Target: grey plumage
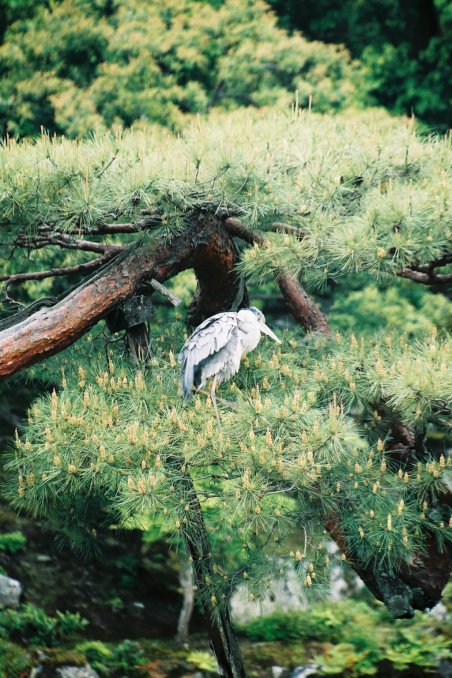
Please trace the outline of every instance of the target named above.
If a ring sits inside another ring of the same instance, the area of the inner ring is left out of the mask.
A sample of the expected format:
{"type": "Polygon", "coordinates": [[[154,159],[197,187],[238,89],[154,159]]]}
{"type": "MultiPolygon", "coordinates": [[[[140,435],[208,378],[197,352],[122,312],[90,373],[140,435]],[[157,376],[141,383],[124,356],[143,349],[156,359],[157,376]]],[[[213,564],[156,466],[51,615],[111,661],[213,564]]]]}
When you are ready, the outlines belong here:
{"type": "Polygon", "coordinates": [[[238,312],[226,312],[217,314],[209,318],[197,327],[186,342],[180,353],[179,358],[182,374],[182,387],[183,393],[186,398],[190,397],[194,388],[201,388],[209,378],[216,377],[216,383],[220,383],[232,377],[239,369],[242,356],[255,348],[259,342],[262,330],[280,344],[279,340],[265,324],[265,319],[263,315],[257,308],[252,307],[238,312]]]}

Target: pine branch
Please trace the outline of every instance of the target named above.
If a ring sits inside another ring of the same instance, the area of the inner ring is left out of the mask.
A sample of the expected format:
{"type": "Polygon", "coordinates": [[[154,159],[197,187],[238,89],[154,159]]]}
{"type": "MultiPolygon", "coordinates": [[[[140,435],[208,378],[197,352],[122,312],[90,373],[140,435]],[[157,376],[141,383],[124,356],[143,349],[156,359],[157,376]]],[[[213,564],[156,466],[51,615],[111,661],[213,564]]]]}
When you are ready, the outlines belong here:
{"type": "MultiPolygon", "coordinates": [[[[81,266],[89,266],[97,268],[102,265],[102,260],[107,262],[103,268],[57,303],[49,308],[41,308],[34,314],[0,332],[0,379],[5,378],[62,350],[73,343],[104,317],[120,302],[133,294],[140,283],[147,276],[153,261],[152,253],[146,248],[134,245],[118,255],[110,254],[81,266]]],[[[30,274],[17,274],[23,277],[30,274]]],[[[81,267],[76,267],[78,273],[81,267]]]]}
{"type": "Polygon", "coordinates": [[[416,608],[422,610],[433,607],[441,598],[442,592],[449,579],[452,560],[452,548],[449,543],[442,550],[433,538],[429,539],[427,554],[414,553],[409,562],[402,562],[398,571],[378,563],[376,557],[373,562],[365,564],[356,559],[353,552],[348,547],[339,526],[340,521],[339,516],[331,515],[326,523],[326,528],[339,547],[346,556],[349,563],[377,599],[383,602],[396,618],[408,618],[412,617],[416,608]]]}
{"type": "Polygon", "coordinates": [[[427,272],[423,272],[417,269],[407,268],[397,273],[398,276],[404,278],[409,279],[415,282],[426,285],[443,285],[452,283],[452,274],[436,274],[433,269],[427,272]]]}
{"type": "MultiPolygon", "coordinates": [[[[315,303],[309,296],[296,278],[283,270],[277,274],[277,281],[285,301],[294,317],[306,330],[318,332],[324,334],[328,334],[330,329],[326,319],[315,303]]],[[[239,238],[252,245],[264,246],[268,242],[266,237],[259,233],[249,231],[238,219],[230,218],[225,221],[225,227],[230,234],[239,238]]],[[[287,232],[287,224],[275,224],[274,229],[279,231],[283,226],[284,232],[287,232]]]]}
{"type": "Polygon", "coordinates": [[[92,262],[62,269],[4,276],[8,283],[19,281],[96,270],[107,262],[103,268],[49,308],[42,308],[24,319],[21,312],[19,323],[14,323],[14,317],[8,320],[8,327],[0,333],[0,379],[5,378],[68,347],[100,320],[106,316],[120,303],[135,294],[140,285],[153,279],[161,283],[186,269],[193,268],[198,280],[198,292],[190,317],[191,322],[195,324],[216,313],[247,303],[246,291],[241,278],[235,271],[238,255],[232,239],[222,227],[221,221],[210,215],[202,215],[195,219],[188,230],[169,242],[155,242],[148,245],[137,244],[119,253],[109,252],[92,262]]]}
{"type": "Polygon", "coordinates": [[[438,274],[435,269],[452,263],[452,252],[446,252],[443,256],[431,261],[427,264],[422,265],[415,263],[398,272],[397,275],[421,284],[430,285],[444,285],[452,282],[452,273],[446,274],[438,274]]]}

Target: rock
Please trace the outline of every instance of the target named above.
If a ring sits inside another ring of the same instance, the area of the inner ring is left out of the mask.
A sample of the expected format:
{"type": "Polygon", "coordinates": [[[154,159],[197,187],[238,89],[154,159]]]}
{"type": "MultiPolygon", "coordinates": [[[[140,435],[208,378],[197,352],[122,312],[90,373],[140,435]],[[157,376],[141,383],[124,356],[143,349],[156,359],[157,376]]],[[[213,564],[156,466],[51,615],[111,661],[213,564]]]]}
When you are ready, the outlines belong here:
{"type": "Polygon", "coordinates": [[[429,615],[438,620],[443,621],[448,619],[449,614],[446,606],[442,602],[438,602],[429,612],[429,615]]]}
{"type": "Polygon", "coordinates": [[[36,561],[42,563],[47,563],[52,561],[52,559],[49,555],[43,554],[37,554],[36,557],[36,561]]]}
{"type": "Polygon", "coordinates": [[[451,661],[447,659],[444,659],[440,661],[437,671],[436,676],[439,678],[452,678],[452,661],[451,661]]]}
{"type": "Polygon", "coordinates": [[[64,666],[57,669],[56,674],[59,678],[99,678],[99,674],[88,664],[84,666],[64,666]]]}
{"type": "Polygon", "coordinates": [[[0,607],[17,607],[19,604],[19,600],[22,592],[22,588],[20,582],[16,580],[0,574],[0,607]]]}
{"type": "Polygon", "coordinates": [[[317,673],[320,667],[319,665],[315,664],[309,664],[309,665],[297,667],[290,675],[289,678],[307,678],[317,673]]]}
{"type": "Polygon", "coordinates": [[[99,678],[99,674],[88,664],[81,666],[63,666],[55,669],[40,664],[31,670],[30,678],[99,678]]]}

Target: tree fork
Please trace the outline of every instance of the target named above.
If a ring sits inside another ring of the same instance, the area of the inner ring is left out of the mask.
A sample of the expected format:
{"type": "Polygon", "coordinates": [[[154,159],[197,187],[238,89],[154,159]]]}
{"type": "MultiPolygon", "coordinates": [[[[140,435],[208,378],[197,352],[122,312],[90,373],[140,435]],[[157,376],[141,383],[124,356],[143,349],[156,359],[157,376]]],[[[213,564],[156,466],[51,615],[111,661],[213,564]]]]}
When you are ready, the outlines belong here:
{"type": "MultiPolygon", "coordinates": [[[[300,324],[308,331],[317,332],[321,334],[330,334],[330,329],[327,320],[313,300],[311,299],[297,279],[286,271],[281,269],[278,274],[276,279],[284,299],[296,321],[300,324]]],[[[255,233],[249,230],[237,218],[228,218],[225,222],[225,227],[230,234],[240,238],[249,244],[263,246],[268,242],[267,238],[259,233],[255,233]]],[[[280,224],[275,224],[275,230],[280,231],[284,229],[287,233],[288,226],[280,224]]]]}
{"type": "Polygon", "coordinates": [[[194,217],[188,229],[168,243],[155,242],[151,243],[139,242],[119,254],[110,262],[55,303],[47,305],[29,316],[22,311],[18,316],[19,322],[13,325],[14,317],[8,319],[6,329],[0,332],[0,381],[68,347],[116,308],[120,303],[134,295],[143,283],[152,278],[161,283],[189,268],[193,268],[198,280],[198,291],[190,319],[196,324],[213,314],[247,303],[246,291],[239,275],[235,270],[238,254],[232,239],[224,229],[219,219],[206,213],[194,217]]]}

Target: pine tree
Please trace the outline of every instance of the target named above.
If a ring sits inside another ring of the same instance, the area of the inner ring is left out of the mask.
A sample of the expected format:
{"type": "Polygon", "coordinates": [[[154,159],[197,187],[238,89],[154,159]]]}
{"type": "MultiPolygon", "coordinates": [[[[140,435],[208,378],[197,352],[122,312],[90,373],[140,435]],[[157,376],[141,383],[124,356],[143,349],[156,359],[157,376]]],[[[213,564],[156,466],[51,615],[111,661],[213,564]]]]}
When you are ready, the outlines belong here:
{"type": "Polygon", "coordinates": [[[297,568],[308,590],[325,582],[332,561],[325,544],[333,538],[345,559],[396,616],[409,616],[438,602],[449,575],[451,558],[450,460],[434,439],[449,440],[452,389],[451,343],[446,331],[337,333],[314,298],[321,290],[361,276],[396,288],[400,282],[429,286],[441,296],[452,280],[449,186],[450,139],[418,139],[413,122],[371,113],[332,119],[295,109],[289,114],[242,112],[212,116],[176,137],[156,131],[153,136],[136,133],[76,142],[44,136],[33,144],[9,142],[1,149],[0,208],[5,312],[18,301],[31,304],[4,319],[0,327],[0,377],[6,380],[25,368],[56,385],[53,392],[38,398],[30,409],[26,430],[16,440],[11,458],[9,499],[16,508],[51,518],[75,548],[95,547],[112,526],[136,526],[150,519],[170,537],[185,543],[219,663],[225,676],[245,676],[226,602],[235,583],[247,581],[252,596],[259,596],[289,566],[297,568]],[[217,425],[210,400],[200,393],[185,405],[178,392],[179,372],[176,357],[190,326],[217,312],[247,306],[259,284],[276,285],[298,326],[285,332],[280,350],[264,342],[244,360],[237,378],[220,390],[232,403],[220,405],[221,429],[217,425]],[[162,284],[193,268],[198,285],[188,316],[158,309],[154,298],[162,284]],[[128,350],[106,338],[102,319],[110,331],[126,337],[128,350]],[[223,559],[224,543],[234,556],[223,559]]]}

